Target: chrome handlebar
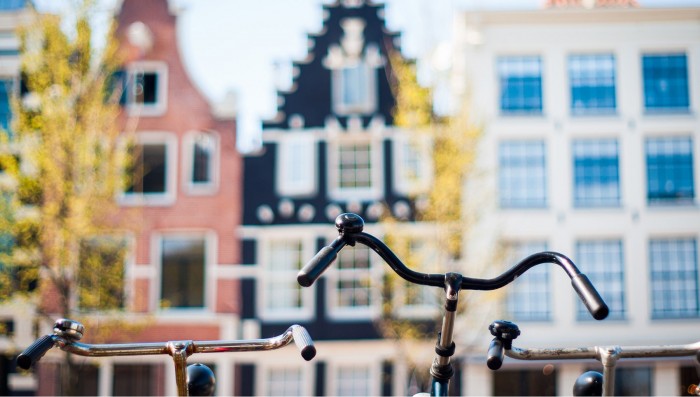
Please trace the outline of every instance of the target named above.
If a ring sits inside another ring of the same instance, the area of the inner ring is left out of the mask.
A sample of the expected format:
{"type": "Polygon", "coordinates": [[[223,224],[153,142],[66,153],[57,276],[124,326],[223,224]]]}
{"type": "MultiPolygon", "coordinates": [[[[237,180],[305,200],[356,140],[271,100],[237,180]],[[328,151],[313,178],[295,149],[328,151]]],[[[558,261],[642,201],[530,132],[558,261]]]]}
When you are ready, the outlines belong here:
{"type": "Polygon", "coordinates": [[[308,361],[315,357],[316,351],[313,341],[305,328],[299,325],[292,325],[282,334],[271,338],[244,340],[221,340],[199,341],[186,340],[162,342],[107,344],[88,344],[77,342],[82,338],[84,331],[84,326],[76,321],[65,319],[58,319],[54,326],[54,334],[42,336],[18,356],[17,365],[23,369],[28,369],[44,355],[47,351],[56,346],[63,350],[77,355],[94,357],[117,356],[150,355],[166,354],[172,356],[175,366],[178,394],[182,396],[187,395],[186,366],[187,357],[196,353],[213,353],[273,350],[283,347],[294,341],[300,351],[303,358],[308,361]]]}

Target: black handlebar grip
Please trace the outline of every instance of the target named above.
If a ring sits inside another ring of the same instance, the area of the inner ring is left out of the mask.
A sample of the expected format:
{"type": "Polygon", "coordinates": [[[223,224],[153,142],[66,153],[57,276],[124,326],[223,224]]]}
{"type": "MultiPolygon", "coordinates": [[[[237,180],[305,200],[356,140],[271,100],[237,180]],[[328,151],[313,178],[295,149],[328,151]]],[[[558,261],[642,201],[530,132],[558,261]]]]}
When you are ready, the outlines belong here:
{"type": "Polygon", "coordinates": [[[498,370],[502,365],[504,357],[504,351],[503,342],[497,338],[494,338],[491,342],[488,349],[487,356],[487,366],[492,370],[498,370]]]}
{"type": "Polygon", "coordinates": [[[598,292],[585,274],[579,274],[571,278],[571,282],[573,287],[589,311],[596,320],[601,320],[607,317],[609,313],[609,309],[608,307],[598,292]]]}
{"type": "Polygon", "coordinates": [[[292,332],[293,338],[295,343],[299,349],[303,358],[307,361],[309,361],[315,357],[316,353],[316,349],[312,340],[307,330],[303,327],[295,324],[292,328],[292,332]]]}
{"type": "Polygon", "coordinates": [[[336,258],[338,252],[345,244],[341,242],[337,248],[334,240],[334,243],[329,246],[323,247],[299,272],[297,277],[298,284],[304,287],[310,287],[333,262],[336,258]]]}
{"type": "Polygon", "coordinates": [[[49,350],[54,346],[54,335],[45,335],[37,340],[20,354],[17,358],[17,365],[21,368],[27,370],[49,350]]]}

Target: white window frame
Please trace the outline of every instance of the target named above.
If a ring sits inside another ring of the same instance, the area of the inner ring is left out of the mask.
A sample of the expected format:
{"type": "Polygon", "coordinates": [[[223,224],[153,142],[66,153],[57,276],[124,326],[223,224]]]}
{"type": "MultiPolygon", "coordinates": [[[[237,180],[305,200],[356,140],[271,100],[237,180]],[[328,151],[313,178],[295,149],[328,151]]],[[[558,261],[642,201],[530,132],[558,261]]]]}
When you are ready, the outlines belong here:
{"type": "Polygon", "coordinates": [[[152,131],[150,132],[140,132],[135,135],[134,144],[139,145],[160,144],[164,144],[166,149],[166,162],[165,191],[161,193],[130,193],[122,191],[118,200],[121,205],[128,206],[168,206],[173,204],[176,199],[177,148],[178,139],[174,133],[159,131],[152,131]]]}
{"type": "Polygon", "coordinates": [[[345,59],[342,66],[332,69],[332,83],[333,109],[336,114],[340,115],[363,114],[369,114],[375,111],[377,107],[377,69],[371,65],[364,59],[345,59]],[[366,94],[363,102],[356,104],[348,104],[343,100],[345,92],[344,70],[357,67],[362,68],[366,78],[362,88],[366,94]]]}
{"type": "Polygon", "coordinates": [[[400,132],[394,136],[392,142],[393,154],[394,187],[397,193],[408,195],[414,195],[427,192],[430,188],[433,179],[432,142],[429,136],[425,135],[417,136],[410,136],[410,134],[405,132],[400,132]],[[413,162],[417,163],[417,175],[409,175],[412,167],[408,166],[413,162]]]}
{"type": "MultiPolygon", "coordinates": [[[[308,396],[313,395],[313,366],[299,364],[297,355],[289,355],[275,354],[274,360],[263,360],[257,363],[260,374],[257,378],[255,390],[263,391],[259,395],[271,396],[269,389],[272,371],[283,370],[300,370],[300,392],[299,396],[308,396]]],[[[285,395],[295,395],[293,394],[285,393],[285,395]]]]}
{"type": "Polygon", "coordinates": [[[328,362],[326,391],[325,395],[334,396],[338,396],[339,378],[340,371],[345,368],[358,367],[362,367],[367,368],[369,376],[368,383],[369,389],[366,395],[375,396],[381,395],[381,377],[382,371],[381,364],[382,360],[378,360],[373,354],[371,360],[362,359],[367,356],[355,352],[352,356],[346,355],[340,356],[336,356],[333,361],[328,362]]]}
{"type": "Polygon", "coordinates": [[[168,75],[168,66],[166,62],[158,61],[137,61],[129,64],[126,69],[125,95],[126,101],[126,109],[130,115],[147,116],[161,116],[167,111],[168,75]],[[134,102],[133,97],[133,87],[135,83],[135,75],[139,73],[155,73],[158,77],[158,84],[156,94],[156,102],[153,104],[145,104],[134,102]]]}
{"type": "Polygon", "coordinates": [[[152,296],[151,297],[151,305],[159,314],[178,315],[190,313],[207,313],[214,312],[214,307],[217,292],[216,288],[215,267],[217,248],[217,241],[216,232],[212,231],[166,231],[168,232],[154,233],[151,239],[151,261],[156,264],[156,274],[151,285],[152,296]],[[184,308],[178,307],[162,308],[160,304],[162,293],[162,276],[163,272],[162,253],[162,248],[163,240],[167,238],[177,238],[200,239],[204,239],[204,265],[203,306],[198,308],[184,308]]]}
{"type": "Polygon", "coordinates": [[[276,161],[276,184],[278,195],[286,197],[300,197],[313,195],[317,190],[317,180],[318,176],[317,169],[317,148],[318,144],[316,139],[312,133],[307,132],[290,132],[280,136],[277,141],[278,154],[276,161]]]}
{"type": "MultiPolygon", "coordinates": [[[[437,309],[441,307],[441,299],[435,289],[417,285],[408,282],[399,277],[394,289],[395,295],[393,298],[393,303],[396,308],[396,314],[401,318],[411,318],[416,319],[433,318],[437,309]],[[420,294],[419,303],[411,304],[406,302],[406,295],[407,289],[415,290],[420,294]]],[[[416,254],[421,256],[426,255],[429,259],[421,260],[419,263],[408,266],[413,270],[425,273],[430,273],[429,268],[436,263],[440,263],[442,259],[439,259],[440,251],[436,245],[435,234],[429,235],[416,233],[405,237],[411,242],[417,242],[422,241],[426,246],[422,247],[416,254]]],[[[433,228],[429,228],[421,231],[427,231],[433,228]]],[[[415,255],[412,251],[411,255],[415,255]]]]}
{"type": "Polygon", "coordinates": [[[346,136],[340,137],[328,143],[328,190],[329,195],[332,200],[344,202],[351,201],[368,200],[377,200],[382,197],[383,187],[384,156],[383,155],[383,144],[382,140],[374,136],[370,136],[369,132],[357,132],[346,136]],[[360,188],[343,188],[339,186],[340,182],[339,172],[340,160],[339,152],[342,146],[347,145],[362,145],[365,144],[369,145],[370,151],[370,182],[371,186],[360,188]]]}
{"type": "MultiPolygon", "coordinates": [[[[369,268],[369,303],[367,306],[351,307],[341,307],[337,305],[338,299],[338,293],[337,282],[339,281],[342,270],[336,265],[328,269],[326,273],[326,300],[328,307],[328,317],[335,320],[375,319],[379,316],[381,309],[382,299],[380,291],[382,283],[382,279],[383,271],[382,267],[383,261],[377,262],[376,256],[372,250],[362,244],[355,247],[347,247],[338,255],[348,255],[351,250],[356,249],[366,249],[368,252],[369,268]]],[[[346,270],[346,272],[353,272],[353,270],[346,270]]]]}
{"type": "Polygon", "coordinates": [[[182,184],[186,192],[191,195],[209,195],[214,194],[218,191],[220,178],[220,154],[221,150],[220,145],[221,140],[219,134],[213,131],[189,131],[183,138],[182,160],[183,166],[182,179],[182,184]],[[204,136],[211,140],[212,146],[211,157],[209,161],[209,173],[211,181],[207,182],[193,182],[194,164],[194,150],[199,138],[204,136]]]}
{"type": "Polygon", "coordinates": [[[268,305],[270,297],[267,291],[267,284],[270,280],[269,268],[272,255],[271,244],[281,241],[301,242],[301,262],[315,255],[316,242],[315,235],[310,234],[296,233],[290,237],[288,230],[271,231],[258,239],[256,258],[259,258],[259,264],[260,268],[256,291],[256,302],[258,302],[258,308],[257,312],[261,320],[266,321],[300,321],[312,319],[315,311],[315,288],[301,288],[296,282],[295,278],[291,278],[286,274],[279,277],[289,279],[289,283],[301,289],[301,306],[296,308],[289,308],[271,309],[268,305]]]}

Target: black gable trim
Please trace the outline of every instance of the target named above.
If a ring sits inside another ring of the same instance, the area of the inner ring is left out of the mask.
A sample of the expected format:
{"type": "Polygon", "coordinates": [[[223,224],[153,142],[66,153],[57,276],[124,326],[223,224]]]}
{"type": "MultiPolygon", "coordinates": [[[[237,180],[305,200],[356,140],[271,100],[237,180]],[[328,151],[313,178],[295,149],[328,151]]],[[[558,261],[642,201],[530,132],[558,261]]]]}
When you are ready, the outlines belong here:
{"type": "Polygon", "coordinates": [[[331,45],[339,44],[344,33],[341,24],[342,20],[348,18],[359,18],[364,20],[366,24],[363,31],[365,48],[369,45],[377,46],[385,61],[385,65],[377,69],[377,110],[372,114],[362,116],[363,126],[367,127],[372,117],[381,116],[389,126],[394,124],[392,111],[395,106],[395,100],[391,87],[391,73],[388,56],[394,51],[399,51],[398,43],[399,33],[389,31],[386,27],[385,22],[378,12],[384,9],[384,5],[365,2],[359,7],[346,7],[339,2],[331,5],[322,5],[327,16],[320,33],[307,35],[314,44],[307,58],[303,61],[292,62],[299,72],[294,79],[291,91],[277,93],[283,100],[274,119],[263,122],[263,129],[290,129],[289,118],[293,115],[301,115],[304,120],[304,128],[321,128],[325,126],[326,120],[329,116],[337,117],[341,125],[346,127],[347,117],[338,117],[333,113],[332,106],[331,71],[323,66],[323,60],[326,56],[331,45]]]}

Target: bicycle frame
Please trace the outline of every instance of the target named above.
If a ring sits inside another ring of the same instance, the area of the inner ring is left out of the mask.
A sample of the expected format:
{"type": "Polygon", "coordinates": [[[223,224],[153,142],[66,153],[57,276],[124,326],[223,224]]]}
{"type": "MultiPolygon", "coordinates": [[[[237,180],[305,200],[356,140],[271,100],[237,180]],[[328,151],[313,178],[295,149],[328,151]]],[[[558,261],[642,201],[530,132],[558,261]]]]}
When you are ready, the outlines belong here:
{"type": "MultiPolygon", "coordinates": [[[[696,361],[700,364],[700,341],[693,343],[681,345],[626,346],[602,346],[567,348],[519,348],[512,345],[512,340],[521,334],[516,324],[506,321],[495,321],[489,328],[495,337],[489,346],[487,362],[491,370],[497,370],[503,362],[503,354],[509,357],[520,360],[557,360],[594,359],[599,361],[603,366],[603,373],[602,396],[614,396],[615,384],[615,370],[617,362],[621,359],[636,358],[682,357],[695,356],[696,361]]],[[[695,390],[697,394],[700,390],[695,390]]]]}
{"type": "Polygon", "coordinates": [[[297,280],[301,286],[310,287],[333,262],[344,247],[361,243],[374,251],[400,276],[407,281],[416,284],[442,288],[445,290],[445,311],[441,328],[435,348],[437,355],[429,369],[432,377],[431,396],[447,396],[450,381],[455,372],[449,360],[456,350],[453,340],[453,332],[460,289],[471,290],[493,290],[503,287],[534,266],[545,263],[554,263],[560,266],[571,279],[572,286],[595,319],[601,320],[608,316],[609,309],[587,277],[581,273],[571,260],[564,255],[554,252],[543,252],[529,256],[496,278],[490,279],[480,279],[465,277],[458,273],[436,274],[427,274],[414,271],[405,266],[401,261],[382,241],[371,235],[363,232],[364,222],[360,215],[346,213],[338,216],[334,223],[340,235],[328,246],[322,248],[299,272],[297,280]]]}
{"type": "Polygon", "coordinates": [[[214,353],[237,352],[280,349],[294,341],[301,352],[302,357],[308,361],[315,357],[316,351],[312,340],[305,328],[298,325],[292,325],[282,334],[274,337],[263,339],[239,340],[220,340],[202,341],[184,340],[160,342],[111,344],[87,344],[78,342],[84,332],[84,326],[78,322],[66,319],[60,319],[55,322],[54,335],[46,335],[40,338],[18,356],[17,363],[20,368],[28,369],[44,355],[47,351],[56,346],[63,350],[77,355],[93,357],[118,356],[151,355],[167,354],[173,358],[178,395],[183,396],[188,396],[187,377],[187,358],[196,353],[214,353]]]}

